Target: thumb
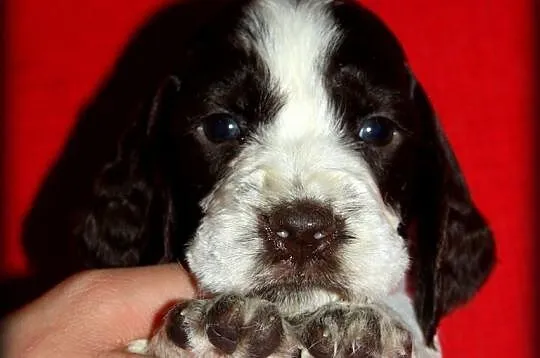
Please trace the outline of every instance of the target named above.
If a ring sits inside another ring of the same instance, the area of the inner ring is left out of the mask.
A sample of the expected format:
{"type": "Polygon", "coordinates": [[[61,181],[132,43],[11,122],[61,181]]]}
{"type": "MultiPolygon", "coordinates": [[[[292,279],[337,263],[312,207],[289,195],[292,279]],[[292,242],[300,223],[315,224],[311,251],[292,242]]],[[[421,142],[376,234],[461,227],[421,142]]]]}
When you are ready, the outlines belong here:
{"type": "Polygon", "coordinates": [[[90,357],[100,353],[117,351],[135,339],[148,337],[159,323],[160,314],[175,302],[194,297],[195,288],[190,277],[180,264],[168,264],[155,266],[87,271],[71,277],[28,306],[13,314],[5,320],[3,335],[7,343],[8,356],[16,356],[22,352],[40,351],[40,357],[90,357]]]}
{"type": "MultiPolygon", "coordinates": [[[[111,343],[121,342],[126,343],[134,339],[148,337],[159,324],[164,313],[175,303],[182,300],[193,298],[196,290],[191,278],[181,265],[177,264],[162,265],[134,268],[105,270],[97,271],[97,280],[96,299],[109,301],[104,303],[103,315],[95,318],[109,328],[108,339],[111,343]]],[[[98,330],[103,331],[105,327],[101,326],[98,330]]],[[[92,306],[92,299],[88,303],[92,306]]]]}

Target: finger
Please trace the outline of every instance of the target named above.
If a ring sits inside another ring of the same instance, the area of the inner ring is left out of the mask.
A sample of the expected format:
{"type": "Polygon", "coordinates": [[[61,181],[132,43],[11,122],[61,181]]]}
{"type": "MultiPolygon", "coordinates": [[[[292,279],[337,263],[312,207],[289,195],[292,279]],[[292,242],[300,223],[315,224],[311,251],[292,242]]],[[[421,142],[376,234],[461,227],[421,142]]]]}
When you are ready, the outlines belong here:
{"type": "Polygon", "coordinates": [[[104,354],[98,356],[98,358],[145,358],[152,358],[152,357],[144,355],[135,354],[133,353],[113,352],[109,352],[105,353],[102,353],[104,354]]]}
{"type": "MultiPolygon", "coordinates": [[[[97,283],[99,287],[95,295],[101,302],[101,317],[94,315],[96,320],[104,323],[101,329],[108,329],[108,339],[126,343],[134,339],[149,336],[165,312],[176,302],[194,297],[195,289],[191,278],[179,264],[168,264],[138,268],[104,270],[96,274],[99,278],[97,283]]],[[[88,300],[89,309],[95,311],[92,300],[88,300]]]]}
{"type": "Polygon", "coordinates": [[[126,346],[132,340],[149,336],[158,322],[162,312],[174,302],[193,297],[195,290],[190,277],[180,265],[175,264],[147,267],[88,271],[70,278],[59,285],[42,297],[14,315],[9,320],[7,334],[14,337],[7,347],[16,351],[25,350],[27,345],[44,352],[52,351],[54,356],[66,356],[75,357],[77,352],[109,352],[126,346]]]}

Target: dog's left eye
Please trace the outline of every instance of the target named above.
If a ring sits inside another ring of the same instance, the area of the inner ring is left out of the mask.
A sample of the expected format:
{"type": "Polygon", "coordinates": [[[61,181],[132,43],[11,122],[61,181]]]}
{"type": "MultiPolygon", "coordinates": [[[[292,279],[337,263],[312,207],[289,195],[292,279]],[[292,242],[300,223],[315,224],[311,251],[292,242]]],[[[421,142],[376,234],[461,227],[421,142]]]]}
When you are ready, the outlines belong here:
{"type": "Polygon", "coordinates": [[[224,113],[220,113],[211,115],[204,120],[203,125],[204,132],[208,139],[213,142],[223,142],[232,140],[239,139],[241,135],[240,127],[238,123],[232,115],[224,113]]]}
{"type": "Polygon", "coordinates": [[[394,136],[396,131],[394,126],[389,119],[382,116],[373,116],[363,121],[358,134],[359,138],[366,143],[378,146],[383,146],[389,144],[394,136]]]}

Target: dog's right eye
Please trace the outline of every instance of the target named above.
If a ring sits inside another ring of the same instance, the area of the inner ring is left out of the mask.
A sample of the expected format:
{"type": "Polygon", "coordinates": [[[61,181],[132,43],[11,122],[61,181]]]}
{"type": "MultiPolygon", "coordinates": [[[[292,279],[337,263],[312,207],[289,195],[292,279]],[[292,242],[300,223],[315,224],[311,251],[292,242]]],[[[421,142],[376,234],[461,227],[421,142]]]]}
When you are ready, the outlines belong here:
{"type": "Polygon", "coordinates": [[[216,143],[239,139],[242,133],[241,132],[240,127],[236,119],[232,115],[225,113],[219,113],[217,114],[213,114],[205,118],[203,124],[203,129],[206,136],[209,140],[216,143]]]}

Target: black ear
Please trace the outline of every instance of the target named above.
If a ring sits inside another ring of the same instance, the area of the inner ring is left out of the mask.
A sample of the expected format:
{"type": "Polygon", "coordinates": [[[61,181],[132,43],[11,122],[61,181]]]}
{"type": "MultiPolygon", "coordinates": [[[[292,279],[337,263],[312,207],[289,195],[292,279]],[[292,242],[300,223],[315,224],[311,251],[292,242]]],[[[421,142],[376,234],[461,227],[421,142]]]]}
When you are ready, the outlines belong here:
{"type": "Polygon", "coordinates": [[[495,261],[495,246],[491,232],[484,219],[474,204],[456,159],[435,115],[432,107],[422,87],[415,80],[412,95],[423,131],[419,143],[419,152],[416,170],[417,180],[413,189],[412,210],[408,226],[413,238],[413,275],[415,287],[415,307],[419,321],[428,344],[432,344],[434,335],[441,318],[459,305],[464,303],[476,293],[488,278],[495,261]]]}
{"type": "Polygon", "coordinates": [[[169,77],[163,83],[152,100],[147,105],[141,117],[137,119],[123,135],[118,145],[116,157],[112,162],[106,164],[95,182],[91,207],[82,224],[77,230],[83,244],[83,252],[88,266],[100,267],[129,266],[148,263],[154,263],[165,259],[168,254],[168,244],[173,224],[173,210],[167,178],[165,150],[167,139],[164,133],[169,115],[168,111],[173,106],[180,84],[176,77],[169,77]]]}

